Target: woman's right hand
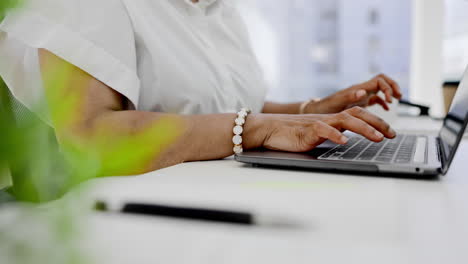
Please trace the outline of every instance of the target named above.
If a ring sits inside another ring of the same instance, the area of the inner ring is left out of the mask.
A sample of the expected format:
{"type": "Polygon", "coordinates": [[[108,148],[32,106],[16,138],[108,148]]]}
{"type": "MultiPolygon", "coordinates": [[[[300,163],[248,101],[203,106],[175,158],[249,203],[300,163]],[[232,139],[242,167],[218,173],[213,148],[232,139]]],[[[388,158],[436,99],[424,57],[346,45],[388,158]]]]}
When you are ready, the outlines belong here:
{"type": "MultiPolygon", "coordinates": [[[[337,144],[346,144],[348,140],[342,133],[347,130],[354,132],[361,135],[374,142],[381,142],[385,137],[392,138],[396,137],[396,132],[385,121],[366,110],[360,107],[355,107],[336,114],[314,115],[254,115],[250,117],[252,122],[260,122],[264,138],[260,146],[273,150],[277,150],[291,152],[306,152],[313,149],[328,139],[337,144]]],[[[247,140],[250,135],[245,135],[247,140]]],[[[254,136],[258,138],[258,134],[254,136]]]]}

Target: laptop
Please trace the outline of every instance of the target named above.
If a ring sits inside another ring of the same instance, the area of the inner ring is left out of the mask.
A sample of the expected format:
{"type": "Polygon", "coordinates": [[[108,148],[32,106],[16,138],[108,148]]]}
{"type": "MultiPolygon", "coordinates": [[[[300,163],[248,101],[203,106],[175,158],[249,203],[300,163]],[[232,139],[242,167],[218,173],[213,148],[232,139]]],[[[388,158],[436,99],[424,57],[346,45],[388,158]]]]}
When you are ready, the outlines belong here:
{"type": "Polygon", "coordinates": [[[419,177],[424,178],[445,175],[448,171],[463,137],[468,123],[468,68],[459,86],[450,110],[437,137],[423,134],[400,134],[394,139],[386,139],[382,142],[376,144],[354,133],[346,145],[337,145],[328,141],[310,152],[306,153],[291,153],[272,151],[261,149],[249,151],[236,155],[235,159],[240,162],[255,165],[289,167],[318,170],[322,171],[349,172],[402,176],[419,177]]]}

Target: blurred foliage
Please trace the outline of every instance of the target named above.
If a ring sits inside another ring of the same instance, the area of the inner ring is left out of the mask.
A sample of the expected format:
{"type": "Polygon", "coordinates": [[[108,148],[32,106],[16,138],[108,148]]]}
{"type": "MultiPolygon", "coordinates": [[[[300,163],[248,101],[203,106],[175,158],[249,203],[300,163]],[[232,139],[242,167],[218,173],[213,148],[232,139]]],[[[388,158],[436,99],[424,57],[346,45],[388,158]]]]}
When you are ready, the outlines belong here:
{"type": "Polygon", "coordinates": [[[86,220],[85,215],[68,201],[65,202],[61,201],[52,207],[45,208],[28,205],[3,206],[0,216],[0,263],[15,264],[34,264],[38,263],[57,264],[87,264],[94,263],[92,255],[82,250],[83,228],[86,220]]]}
{"type": "MultiPolygon", "coordinates": [[[[45,81],[47,88],[47,101],[35,107],[32,112],[19,118],[13,110],[13,99],[8,94],[8,89],[0,77],[0,185],[10,180],[6,177],[11,174],[13,185],[6,190],[18,201],[36,204],[31,212],[40,209],[42,204],[59,199],[70,190],[86,180],[105,175],[127,175],[139,168],[147,168],[152,161],[176,139],[180,130],[179,124],[173,120],[164,119],[129,136],[110,137],[108,132],[113,131],[111,127],[103,128],[101,133],[97,133],[89,138],[72,135],[57,140],[55,131],[66,130],[74,122],[80,118],[78,114],[83,104],[83,94],[66,88],[70,81],[71,67],[51,67],[45,74],[45,81]],[[51,117],[54,129],[37,117],[45,115],[51,117]]],[[[72,242],[79,231],[77,215],[70,204],[63,202],[53,214],[36,214],[20,213],[12,220],[6,224],[1,222],[3,216],[0,212],[0,262],[2,262],[2,250],[8,250],[8,263],[28,264],[33,263],[66,263],[73,264],[84,263],[72,242]],[[39,227],[24,224],[25,219],[41,219],[54,239],[43,242],[41,237],[32,239],[28,235],[29,230],[33,236],[39,227]],[[56,250],[65,254],[58,259],[55,253],[56,250]],[[25,236],[20,238],[11,236],[19,233],[25,236]],[[42,243],[38,249],[34,239],[42,243]],[[27,232],[19,232],[21,228],[26,228],[27,232]]],[[[8,10],[20,4],[23,0],[0,0],[0,23],[8,10]]],[[[0,199],[0,209],[5,208],[0,199]]]]}
{"type": "Polygon", "coordinates": [[[36,116],[32,114],[22,117],[20,123],[15,119],[15,115],[11,110],[12,105],[8,97],[5,97],[6,87],[0,83],[3,95],[3,110],[0,114],[0,128],[3,134],[0,143],[0,161],[5,167],[8,163],[9,170],[13,176],[14,185],[7,190],[19,201],[32,202],[43,202],[52,200],[57,198],[64,191],[59,191],[60,187],[65,179],[56,177],[53,175],[68,175],[67,167],[63,158],[57,147],[56,141],[50,128],[46,125],[38,120],[36,116]]]}
{"type": "Polygon", "coordinates": [[[8,89],[4,83],[0,81],[0,90],[2,99],[3,109],[0,113],[0,130],[4,134],[0,143],[0,164],[8,164],[13,176],[13,186],[7,191],[20,201],[39,203],[53,200],[59,198],[73,187],[89,179],[101,176],[111,176],[130,175],[138,171],[144,172],[161,152],[169,146],[179,135],[180,128],[179,123],[171,119],[162,119],[154,124],[128,135],[115,135],[113,127],[98,127],[91,136],[75,133],[73,128],[75,124],[80,122],[82,109],[85,104],[85,94],[79,89],[74,89],[76,82],[71,75],[75,68],[72,64],[46,65],[43,69],[44,83],[46,87],[46,102],[36,106],[32,113],[15,118],[12,108],[12,99],[5,95],[8,89]],[[49,116],[52,121],[54,129],[37,117],[40,116],[49,116]],[[58,131],[61,136],[59,145],[55,132],[58,131]]]}
{"type": "Polygon", "coordinates": [[[7,189],[13,198],[21,203],[0,204],[0,263],[19,264],[45,263],[52,264],[78,264],[91,263],[79,249],[78,242],[78,236],[83,227],[81,221],[82,213],[78,213],[75,207],[68,202],[56,203],[53,210],[45,210],[39,205],[27,205],[23,202],[42,203],[60,198],[73,184],[75,177],[90,178],[93,174],[89,171],[74,172],[63,153],[59,148],[52,129],[38,119],[34,114],[30,113],[17,120],[12,108],[12,102],[7,93],[7,86],[0,80],[0,129],[2,137],[0,141],[0,164],[4,179],[0,182],[7,182],[6,177],[12,176],[13,186],[7,189]]]}
{"type": "Polygon", "coordinates": [[[100,176],[111,176],[130,175],[138,171],[143,172],[169,144],[175,140],[180,130],[179,123],[171,119],[162,119],[158,122],[140,130],[127,134],[117,134],[114,127],[103,125],[95,127],[90,135],[77,132],[76,124],[82,122],[83,117],[79,114],[84,112],[86,94],[79,89],[74,89],[78,86],[86,86],[86,83],[80,83],[70,75],[76,70],[72,64],[49,65],[45,63],[44,81],[46,88],[47,105],[55,130],[61,135],[60,142],[61,148],[73,172],[70,184],[80,183],[87,179],[100,176]]]}
{"type": "Polygon", "coordinates": [[[12,8],[20,6],[24,1],[25,0],[1,0],[0,3],[0,23],[3,19],[7,11],[8,10],[12,8]]]}

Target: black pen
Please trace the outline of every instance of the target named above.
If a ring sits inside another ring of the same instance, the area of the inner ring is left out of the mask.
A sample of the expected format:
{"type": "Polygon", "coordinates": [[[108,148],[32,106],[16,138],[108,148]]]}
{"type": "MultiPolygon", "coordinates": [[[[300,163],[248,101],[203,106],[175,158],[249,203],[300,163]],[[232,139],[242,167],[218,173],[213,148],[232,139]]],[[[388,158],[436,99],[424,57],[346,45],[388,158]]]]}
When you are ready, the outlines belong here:
{"type": "MultiPolygon", "coordinates": [[[[133,214],[151,216],[155,216],[176,218],[192,220],[216,222],[223,223],[243,225],[259,225],[282,226],[291,226],[291,221],[281,217],[264,217],[255,216],[251,213],[235,211],[195,208],[181,207],[163,205],[139,203],[126,203],[121,209],[116,211],[126,214],[133,214]]],[[[99,211],[114,211],[109,209],[106,203],[100,201],[95,204],[95,209],[99,211]]]]}

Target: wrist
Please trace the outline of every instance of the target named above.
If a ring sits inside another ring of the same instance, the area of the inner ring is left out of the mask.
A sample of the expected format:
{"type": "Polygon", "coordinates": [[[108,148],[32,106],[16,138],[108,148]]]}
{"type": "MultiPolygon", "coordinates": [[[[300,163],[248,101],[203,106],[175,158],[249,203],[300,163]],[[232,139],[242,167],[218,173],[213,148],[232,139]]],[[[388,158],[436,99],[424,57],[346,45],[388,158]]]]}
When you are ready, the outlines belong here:
{"type": "Polygon", "coordinates": [[[268,128],[268,118],[265,118],[269,115],[261,114],[250,114],[247,118],[244,127],[244,131],[243,138],[244,142],[243,145],[244,149],[252,149],[262,147],[265,140],[267,136],[268,128]]]}
{"type": "Polygon", "coordinates": [[[323,110],[322,107],[324,100],[318,99],[314,99],[310,101],[309,102],[305,107],[304,110],[305,113],[310,114],[324,114],[327,112],[323,110]]]}

